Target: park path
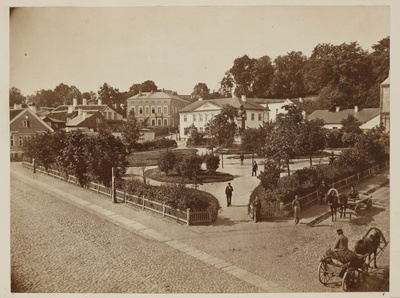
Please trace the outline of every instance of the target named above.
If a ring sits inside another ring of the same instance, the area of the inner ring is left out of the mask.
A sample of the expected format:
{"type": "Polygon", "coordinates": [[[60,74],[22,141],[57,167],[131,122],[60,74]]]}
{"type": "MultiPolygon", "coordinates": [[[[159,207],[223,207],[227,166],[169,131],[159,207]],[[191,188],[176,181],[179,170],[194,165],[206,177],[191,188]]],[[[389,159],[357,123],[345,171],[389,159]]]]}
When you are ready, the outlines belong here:
{"type": "MultiPolygon", "coordinates": [[[[232,200],[232,206],[228,207],[226,202],[225,189],[228,182],[222,182],[206,183],[198,186],[199,190],[205,191],[215,196],[219,202],[221,207],[218,220],[222,222],[229,221],[239,222],[240,221],[251,221],[249,216],[247,207],[251,193],[260,182],[260,180],[256,177],[251,175],[251,168],[252,158],[246,158],[243,165],[240,164],[240,159],[232,157],[238,157],[238,154],[225,154],[217,171],[230,174],[235,178],[231,182],[234,189],[232,200]]],[[[291,172],[309,166],[309,159],[302,159],[300,160],[294,160],[294,164],[291,165],[291,172]]],[[[127,169],[127,174],[138,176],[142,175],[140,167],[132,167],[127,169]]],[[[328,158],[316,158],[312,160],[314,164],[323,163],[328,163],[328,158]]],[[[147,178],[151,185],[159,185],[164,183],[147,178]]],[[[259,166],[259,170],[262,169],[262,164],[263,158],[255,158],[259,166]]],[[[206,148],[194,148],[198,150],[198,154],[206,153],[206,148]]],[[[156,168],[157,166],[147,167],[146,170],[156,168]]],[[[282,173],[281,176],[286,175],[286,173],[282,173]]]]}

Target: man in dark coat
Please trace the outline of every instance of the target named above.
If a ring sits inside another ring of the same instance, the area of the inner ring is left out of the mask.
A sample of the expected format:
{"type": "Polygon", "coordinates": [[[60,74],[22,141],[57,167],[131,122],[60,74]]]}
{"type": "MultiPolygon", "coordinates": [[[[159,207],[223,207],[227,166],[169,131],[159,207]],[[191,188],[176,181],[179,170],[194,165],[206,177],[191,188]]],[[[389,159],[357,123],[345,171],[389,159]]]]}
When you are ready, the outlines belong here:
{"type": "Polygon", "coordinates": [[[257,195],[254,201],[253,200],[254,214],[254,220],[256,223],[261,221],[261,202],[257,195]]]}
{"type": "Polygon", "coordinates": [[[227,200],[227,205],[228,207],[231,206],[231,201],[233,190],[233,186],[232,188],[230,181],[226,187],[225,192],[227,200]]]}
{"type": "Polygon", "coordinates": [[[257,176],[257,174],[258,166],[256,161],[254,161],[252,165],[252,176],[255,175],[253,176],[257,176]]]}
{"type": "Polygon", "coordinates": [[[325,182],[326,181],[322,180],[322,184],[320,186],[318,191],[319,199],[319,204],[322,205],[323,203],[327,204],[326,197],[326,195],[329,189],[329,186],[325,184],[325,182]]]}

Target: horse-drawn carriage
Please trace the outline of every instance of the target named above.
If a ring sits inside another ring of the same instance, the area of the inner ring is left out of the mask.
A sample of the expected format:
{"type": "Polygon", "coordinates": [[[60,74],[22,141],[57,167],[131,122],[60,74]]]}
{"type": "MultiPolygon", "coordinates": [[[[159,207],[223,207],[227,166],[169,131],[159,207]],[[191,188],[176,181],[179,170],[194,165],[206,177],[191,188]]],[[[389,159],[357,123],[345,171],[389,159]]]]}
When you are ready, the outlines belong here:
{"type": "Polygon", "coordinates": [[[373,227],[368,230],[361,239],[357,241],[354,248],[354,252],[348,251],[354,255],[354,259],[346,263],[341,260],[330,250],[328,250],[325,256],[321,260],[318,267],[318,273],[319,281],[324,285],[335,284],[341,281],[341,286],[344,291],[350,291],[359,283],[363,281],[364,277],[369,274],[368,272],[371,267],[377,268],[376,262],[378,257],[386,247],[388,243],[383,234],[379,229],[373,227]]]}
{"type": "Polygon", "coordinates": [[[343,193],[339,193],[337,189],[331,188],[327,194],[327,200],[333,208],[336,218],[336,212],[339,212],[340,217],[346,217],[346,215],[349,215],[350,221],[353,214],[358,215],[361,210],[369,210],[372,206],[372,195],[357,194],[353,198],[343,193]]]}

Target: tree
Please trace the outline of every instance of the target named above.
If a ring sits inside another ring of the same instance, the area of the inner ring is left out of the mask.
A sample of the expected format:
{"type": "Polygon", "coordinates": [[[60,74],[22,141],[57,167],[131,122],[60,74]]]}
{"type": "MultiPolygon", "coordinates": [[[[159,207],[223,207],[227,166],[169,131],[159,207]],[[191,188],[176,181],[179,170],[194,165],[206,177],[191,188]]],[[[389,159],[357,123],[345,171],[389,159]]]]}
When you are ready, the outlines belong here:
{"type": "Polygon", "coordinates": [[[224,76],[221,80],[220,85],[219,94],[224,97],[232,97],[232,93],[234,85],[234,80],[231,73],[228,71],[226,71],[224,76]]]}
{"type": "Polygon", "coordinates": [[[254,81],[252,89],[253,89],[252,96],[257,97],[266,98],[272,95],[271,89],[271,85],[274,77],[274,68],[272,64],[271,58],[267,56],[263,56],[258,59],[257,60],[254,66],[253,72],[254,76],[254,81]]]}
{"type": "Polygon", "coordinates": [[[93,152],[88,152],[89,137],[81,132],[80,130],[75,130],[67,134],[65,140],[65,145],[62,149],[57,157],[57,162],[60,166],[63,172],[67,175],[72,175],[78,178],[79,183],[82,187],[89,181],[89,177],[87,169],[88,165],[88,156],[93,156],[93,152]]]}
{"type": "Polygon", "coordinates": [[[193,92],[191,93],[192,97],[197,99],[199,98],[208,99],[210,94],[210,90],[209,89],[205,83],[199,83],[193,88],[193,92]]]}
{"type": "Polygon", "coordinates": [[[357,139],[362,133],[362,129],[360,128],[361,124],[361,122],[352,115],[350,113],[346,118],[341,121],[342,126],[340,130],[342,133],[342,144],[348,147],[353,146],[357,140],[357,139]]]}
{"type": "Polygon", "coordinates": [[[268,130],[266,137],[263,141],[263,145],[261,151],[262,156],[275,160],[280,165],[284,164],[287,169],[289,176],[290,174],[290,164],[292,159],[301,152],[301,138],[299,137],[301,134],[301,124],[303,121],[302,111],[295,105],[286,106],[288,113],[286,114],[277,114],[276,122],[264,127],[268,130]]]}
{"type": "Polygon", "coordinates": [[[91,178],[102,183],[106,186],[110,186],[112,178],[112,167],[116,168],[116,174],[125,173],[127,164],[125,147],[123,143],[120,139],[115,137],[108,131],[101,131],[95,136],[88,139],[85,148],[86,153],[87,171],[91,178]]]}
{"type": "Polygon", "coordinates": [[[170,171],[172,171],[175,167],[178,160],[177,156],[174,152],[170,151],[166,151],[161,153],[158,162],[158,166],[159,170],[163,172],[167,175],[168,175],[170,171]]]}
{"type": "Polygon", "coordinates": [[[312,166],[312,155],[317,152],[325,148],[326,140],[326,131],[324,127],[324,121],[321,119],[315,119],[310,121],[306,120],[300,124],[300,130],[299,128],[300,133],[299,137],[301,138],[300,145],[300,150],[309,156],[310,166],[312,166]]]}
{"type": "Polygon", "coordinates": [[[202,162],[202,158],[197,154],[191,154],[193,155],[185,156],[180,156],[176,164],[176,169],[178,173],[182,176],[182,179],[186,179],[195,180],[196,183],[197,181],[198,174],[200,171],[202,162]]]}
{"type": "Polygon", "coordinates": [[[264,171],[260,171],[260,173],[258,177],[260,180],[261,185],[267,190],[272,189],[277,186],[280,176],[280,168],[279,163],[272,159],[268,159],[264,161],[264,171]]]}
{"type": "Polygon", "coordinates": [[[243,152],[249,152],[259,154],[261,155],[262,153],[263,142],[261,141],[266,139],[266,135],[268,131],[266,128],[266,126],[271,124],[267,123],[263,126],[265,127],[253,128],[247,128],[242,132],[241,137],[241,141],[240,150],[243,152]]]}
{"type": "Polygon", "coordinates": [[[70,105],[74,102],[73,101],[74,98],[78,100],[78,102],[81,102],[83,97],[79,89],[74,86],[69,86],[65,84],[61,83],[54,89],[54,93],[57,98],[57,102],[59,102],[64,105],[70,105]]]}
{"type": "Polygon", "coordinates": [[[136,147],[141,134],[140,132],[140,128],[138,124],[137,120],[135,117],[134,110],[130,110],[128,117],[126,122],[122,125],[121,130],[122,139],[125,146],[127,152],[130,153],[136,147]]]}
{"type": "Polygon", "coordinates": [[[150,80],[148,80],[144,82],[141,85],[141,91],[146,92],[152,92],[152,91],[154,92],[158,90],[158,88],[154,82],[150,80]]]}
{"type": "Polygon", "coordinates": [[[307,61],[307,57],[300,52],[293,51],[283,56],[279,56],[274,60],[275,70],[274,78],[272,84],[272,88],[273,92],[277,97],[282,98],[291,97],[302,96],[306,95],[306,90],[304,82],[304,74],[303,70],[305,66],[307,61]]]}
{"type": "Polygon", "coordinates": [[[11,87],[9,91],[9,102],[10,106],[14,106],[14,104],[20,104],[24,103],[26,98],[25,96],[21,94],[20,90],[15,87],[11,87]]]}
{"type": "Polygon", "coordinates": [[[230,105],[224,105],[220,113],[214,117],[211,121],[206,124],[206,131],[211,141],[208,141],[210,145],[224,146],[227,147],[232,146],[234,139],[237,127],[235,121],[235,117],[237,117],[237,109],[230,105]]]}
{"type": "Polygon", "coordinates": [[[188,145],[203,145],[204,143],[204,141],[205,133],[200,133],[197,128],[193,123],[191,126],[185,128],[185,134],[189,136],[187,142],[188,145]]]}
{"type": "Polygon", "coordinates": [[[257,61],[256,59],[250,58],[246,55],[235,59],[233,65],[229,71],[232,76],[234,80],[235,86],[235,95],[237,96],[246,95],[250,97],[253,95],[254,73],[254,68],[257,61]]]}
{"type": "Polygon", "coordinates": [[[56,95],[53,90],[43,90],[38,91],[37,90],[35,94],[32,98],[32,100],[37,106],[42,107],[56,107],[63,104],[63,103],[56,95]]]}
{"type": "Polygon", "coordinates": [[[98,99],[102,100],[102,103],[107,105],[111,107],[114,105],[112,104],[117,104],[117,106],[120,106],[120,104],[124,103],[124,99],[122,98],[120,94],[119,89],[114,88],[105,82],[99,89],[98,94],[98,99]]]}
{"type": "Polygon", "coordinates": [[[220,158],[218,155],[214,155],[212,152],[211,154],[207,154],[203,157],[209,174],[215,173],[216,171],[219,167],[220,162],[220,158]]]}

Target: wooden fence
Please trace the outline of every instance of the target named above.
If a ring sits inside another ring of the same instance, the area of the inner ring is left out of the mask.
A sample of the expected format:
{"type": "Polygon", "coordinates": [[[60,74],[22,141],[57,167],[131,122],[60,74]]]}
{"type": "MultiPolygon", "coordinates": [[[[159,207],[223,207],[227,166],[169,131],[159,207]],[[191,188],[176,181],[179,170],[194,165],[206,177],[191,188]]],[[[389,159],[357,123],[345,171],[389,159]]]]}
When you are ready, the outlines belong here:
{"type": "MultiPolygon", "coordinates": [[[[376,173],[388,168],[389,166],[389,162],[385,162],[385,163],[375,166],[367,170],[348,177],[344,179],[332,183],[332,187],[336,188],[339,192],[350,185],[352,185],[356,182],[370,177],[376,173]]],[[[307,208],[312,205],[319,201],[318,191],[309,194],[299,199],[301,203],[302,208],[307,208]]],[[[283,210],[292,210],[291,202],[283,206],[283,210]]]]}
{"type": "MultiPolygon", "coordinates": [[[[116,200],[119,202],[138,207],[144,210],[148,210],[160,214],[164,217],[175,219],[179,222],[185,223],[188,225],[195,225],[210,224],[216,220],[219,211],[210,209],[199,211],[192,211],[188,208],[187,210],[181,210],[175,209],[167,205],[145,198],[126,193],[125,191],[117,189],[116,192],[116,200]]],[[[77,178],[71,175],[66,176],[56,170],[50,169],[47,171],[41,166],[35,166],[35,171],[79,186],[79,182],[77,178]]],[[[90,182],[87,187],[94,192],[105,195],[111,198],[112,196],[112,189],[101,184],[90,182]]],[[[33,164],[26,162],[22,162],[23,167],[34,170],[33,164]]]]}

